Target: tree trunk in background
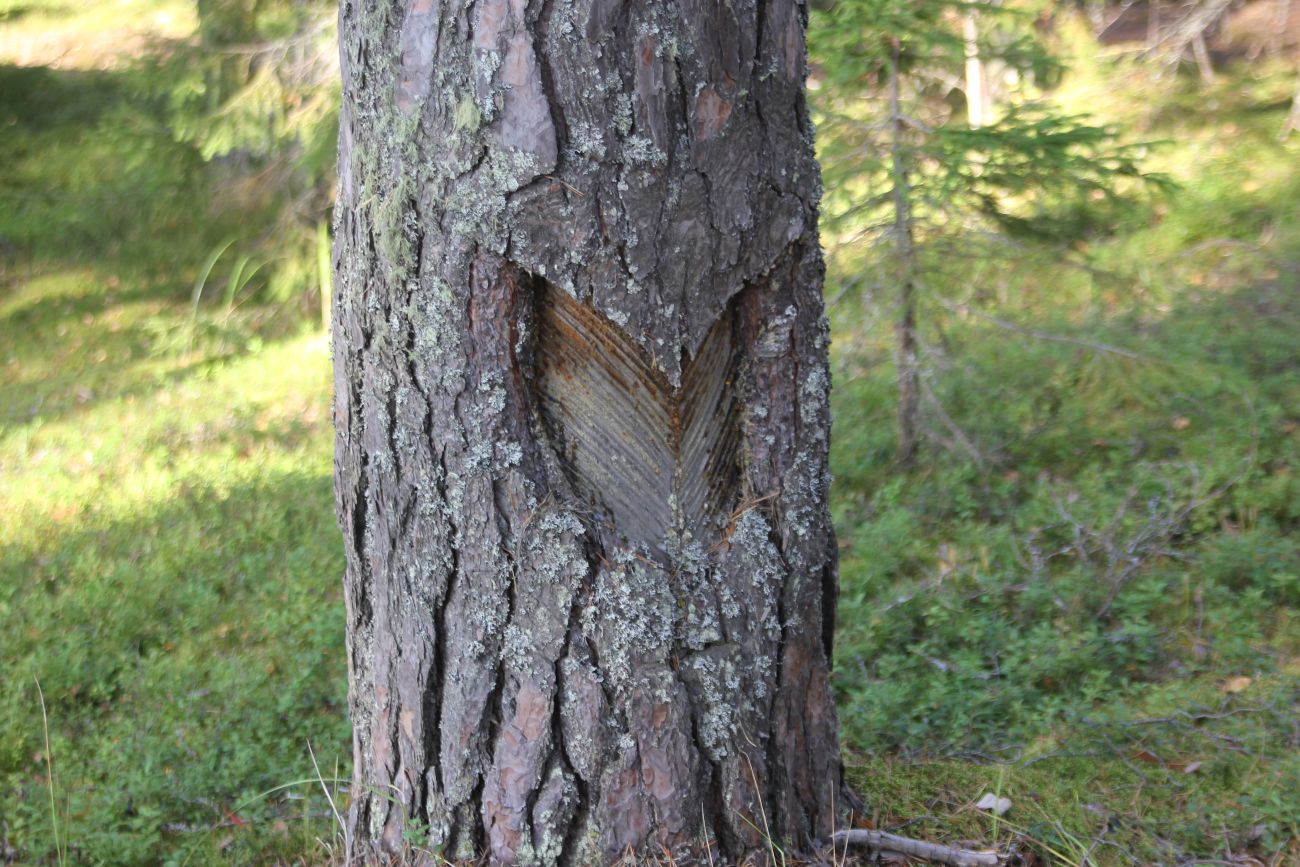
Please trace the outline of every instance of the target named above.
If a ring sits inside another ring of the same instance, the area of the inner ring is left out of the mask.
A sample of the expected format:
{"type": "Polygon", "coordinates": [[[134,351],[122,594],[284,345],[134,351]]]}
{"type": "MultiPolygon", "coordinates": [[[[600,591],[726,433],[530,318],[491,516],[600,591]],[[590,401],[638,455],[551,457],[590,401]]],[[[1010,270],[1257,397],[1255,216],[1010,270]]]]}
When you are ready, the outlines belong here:
{"type": "Polygon", "coordinates": [[[988,90],[988,80],[984,64],[979,53],[977,12],[968,9],[963,16],[963,25],[965,90],[968,114],[968,124],[973,129],[978,129],[989,124],[991,120],[991,100],[988,90]]]}
{"type": "Polygon", "coordinates": [[[355,762],[347,845],[360,858],[398,851],[412,832],[448,858],[487,854],[494,863],[544,864],[607,861],[632,850],[681,853],[728,862],[768,856],[767,839],[802,850],[830,834],[841,779],[829,669],[837,581],[834,540],[827,509],[828,369],[816,224],[819,180],[803,93],[805,8],[794,1],[417,0],[341,5],[343,103],[335,259],[336,491],[347,554],[346,589],[355,762]]]}
{"type": "Polygon", "coordinates": [[[899,308],[895,322],[895,357],[897,372],[898,410],[898,440],[896,459],[901,466],[908,467],[914,463],[920,444],[920,368],[918,350],[916,312],[917,266],[913,227],[912,205],[908,166],[909,156],[906,152],[906,119],[902,112],[900,93],[901,46],[896,40],[892,45],[889,72],[890,104],[890,151],[894,216],[893,230],[899,290],[899,308]]]}
{"type": "Polygon", "coordinates": [[[1282,129],[1281,138],[1284,142],[1293,133],[1300,130],[1300,75],[1297,79],[1296,89],[1292,99],[1292,103],[1290,111],[1282,129]]]}
{"type": "Polygon", "coordinates": [[[1204,31],[1196,35],[1192,41],[1192,52],[1197,65],[1203,83],[1208,84],[1215,83],[1216,77],[1206,41],[1204,31]]]}

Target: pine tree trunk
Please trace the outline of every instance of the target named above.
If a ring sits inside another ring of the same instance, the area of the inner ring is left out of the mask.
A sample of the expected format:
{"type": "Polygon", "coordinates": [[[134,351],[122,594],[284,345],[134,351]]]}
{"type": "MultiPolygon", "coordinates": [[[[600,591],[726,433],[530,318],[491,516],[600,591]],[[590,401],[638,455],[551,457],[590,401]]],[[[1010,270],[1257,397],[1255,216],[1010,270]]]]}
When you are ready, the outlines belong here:
{"type": "Polygon", "coordinates": [[[669,3],[665,0],[424,0],[363,4],[341,3],[343,99],[335,258],[336,491],[345,542],[354,770],[347,846],[360,859],[399,851],[413,837],[450,859],[486,854],[493,863],[547,864],[610,861],[629,849],[731,862],[768,856],[768,841],[803,851],[830,835],[841,778],[829,668],[836,591],[835,546],[827,510],[828,374],[816,224],[819,183],[803,90],[805,8],[792,0],[669,3]]]}

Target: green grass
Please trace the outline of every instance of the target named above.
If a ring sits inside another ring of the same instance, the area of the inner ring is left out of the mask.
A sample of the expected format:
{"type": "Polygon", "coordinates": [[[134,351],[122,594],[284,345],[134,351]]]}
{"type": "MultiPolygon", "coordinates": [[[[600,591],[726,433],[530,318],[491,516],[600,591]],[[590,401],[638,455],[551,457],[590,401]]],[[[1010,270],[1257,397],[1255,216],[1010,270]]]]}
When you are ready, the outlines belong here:
{"type": "MultiPolygon", "coordinates": [[[[975,460],[934,415],[924,460],[908,474],[893,467],[893,396],[886,305],[847,295],[832,310],[836,378],[833,506],[842,548],[837,674],[847,761],[874,825],[915,836],[1027,846],[1058,862],[1164,862],[1242,852],[1300,860],[1300,747],[1293,727],[1300,695],[1300,491],[1296,462],[1300,425],[1300,143],[1278,143],[1285,75],[1264,70],[1224,76],[1211,98],[1182,84],[1153,91],[1098,62],[1066,82],[1065,101],[1107,92],[1106,108],[1146,138],[1169,140],[1151,156],[1183,189],[1085,242],[1089,271],[1029,249],[977,263],[936,258],[932,273],[952,282],[978,280],[985,305],[1014,325],[1077,342],[1037,340],[926,301],[927,323],[942,325],[946,363],[931,379],[936,397],[980,455],[975,460]],[[1012,811],[997,821],[972,806],[988,790],[1012,799],[1012,811]],[[1106,556],[1106,544],[1138,547],[1136,569],[1106,556]],[[1141,358],[1091,351],[1078,341],[1134,350],[1141,358]]],[[[333,827],[307,744],[329,778],[349,763],[340,553],[330,488],[329,363],[323,336],[296,304],[270,305],[256,285],[224,298],[231,270],[276,216],[229,162],[206,163],[171,132],[152,72],[109,52],[64,53],[58,67],[6,65],[21,39],[52,47],[134,20],[132,47],[189,33],[188,5],[147,0],[77,7],[0,1],[0,424],[0,861],[84,864],[320,862],[333,827]],[[233,237],[196,307],[190,297],[207,259],[233,237]],[[37,681],[50,719],[47,752],[37,681]]],[[[855,252],[832,257],[829,296],[854,273],[855,252]]]]}
{"type": "MultiPolygon", "coordinates": [[[[0,67],[0,341],[0,796],[0,861],[42,862],[65,844],[69,863],[140,864],[269,861],[319,849],[333,829],[308,751],[310,741],[327,777],[349,761],[340,554],[331,496],[328,354],[323,336],[291,309],[258,304],[252,288],[232,300],[221,297],[242,240],[218,264],[197,308],[190,297],[204,260],[228,237],[246,239],[261,226],[258,212],[246,226],[227,175],[173,139],[143,69],[0,67]],[[48,706],[51,749],[46,753],[37,680],[48,706]],[[51,820],[46,761],[52,755],[57,838],[51,820]]],[[[33,11],[11,27],[63,27],[66,19],[33,11]]],[[[59,31],[66,40],[104,25],[98,19],[59,31]]],[[[114,13],[147,12],[159,4],[137,4],[114,13]]]]}
{"type": "Polygon", "coordinates": [[[26,66],[46,65],[70,69],[95,69],[120,68],[155,50],[157,42],[186,39],[196,27],[196,4],[185,0],[100,0],[88,3],[71,0],[0,0],[0,62],[17,62],[26,66]]]}
{"type": "MultiPolygon", "coordinates": [[[[1278,142],[1295,71],[1257,67],[1236,70],[1207,95],[1182,80],[1158,87],[1135,73],[1102,66],[1091,73],[1108,100],[1088,106],[1164,144],[1153,149],[1150,168],[1171,173],[1181,187],[1111,232],[1084,239],[1068,255],[1023,247],[973,262],[934,251],[926,262],[929,292],[921,304],[926,338],[935,347],[931,386],[951,425],[929,409],[930,452],[913,473],[892,466],[894,401],[886,297],[864,307],[848,296],[832,311],[836,372],[833,506],[842,543],[842,593],[836,678],[848,748],[865,759],[853,774],[886,825],[920,815],[937,817],[910,830],[935,836],[990,837],[990,819],[968,808],[996,779],[1005,779],[1015,804],[1001,835],[1026,834],[1073,858],[1097,841],[1090,856],[1104,863],[1165,863],[1249,851],[1289,863],[1300,855],[1300,743],[1293,727],[1300,705],[1300,482],[1296,481],[1300,383],[1300,142],[1278,142]],[[973,298],[1003,324],[941,306],[945,293],[973,298]]],[[[862,261],[851,250],[831,259],[832,282],[852,279],[862,261]]],[[[1090,89],[1080,74],[1062,92],[1067,101],[1090,89]]]]}

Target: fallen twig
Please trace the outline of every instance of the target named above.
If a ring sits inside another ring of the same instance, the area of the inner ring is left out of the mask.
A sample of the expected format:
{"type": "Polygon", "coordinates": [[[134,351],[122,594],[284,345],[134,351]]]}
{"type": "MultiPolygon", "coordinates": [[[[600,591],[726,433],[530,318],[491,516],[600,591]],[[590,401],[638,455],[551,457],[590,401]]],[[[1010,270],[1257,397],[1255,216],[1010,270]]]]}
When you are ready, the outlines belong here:
{"type": "Polygon", "coordinates": [[[936,863],[950,865],[954,867],[980,867],[984,865],[998,865],[1002,863],[1001,857],[995,852],[983,852],[952,847],[874,830],[856,829],[836,832],[834,838],[835,844],[861,845],[880,850],[884,850],[936,863]]]}

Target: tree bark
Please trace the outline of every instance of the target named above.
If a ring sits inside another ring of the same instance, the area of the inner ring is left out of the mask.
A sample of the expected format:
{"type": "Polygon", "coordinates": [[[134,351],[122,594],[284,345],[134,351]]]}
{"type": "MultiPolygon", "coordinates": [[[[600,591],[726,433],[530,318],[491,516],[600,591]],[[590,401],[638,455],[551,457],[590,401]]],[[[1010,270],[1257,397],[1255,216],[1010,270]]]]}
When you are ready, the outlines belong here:
{"type": "Polygon", "coordinates": [[[804,97],[806,8],[794,0],[622,0],[344,0],[340,9],[343,86],[335,257],[334,335],[337,508],[345,541],[354,779],[346,832],[351,856],[369,860],[400,851],[414,838],[442,856],[524,864],[608,863],[628,850],[728,862],[830,838],[841,778],[829,668],[837,579],[828,507],[828,344],[816,223],[819,180],[804,97]]]}

